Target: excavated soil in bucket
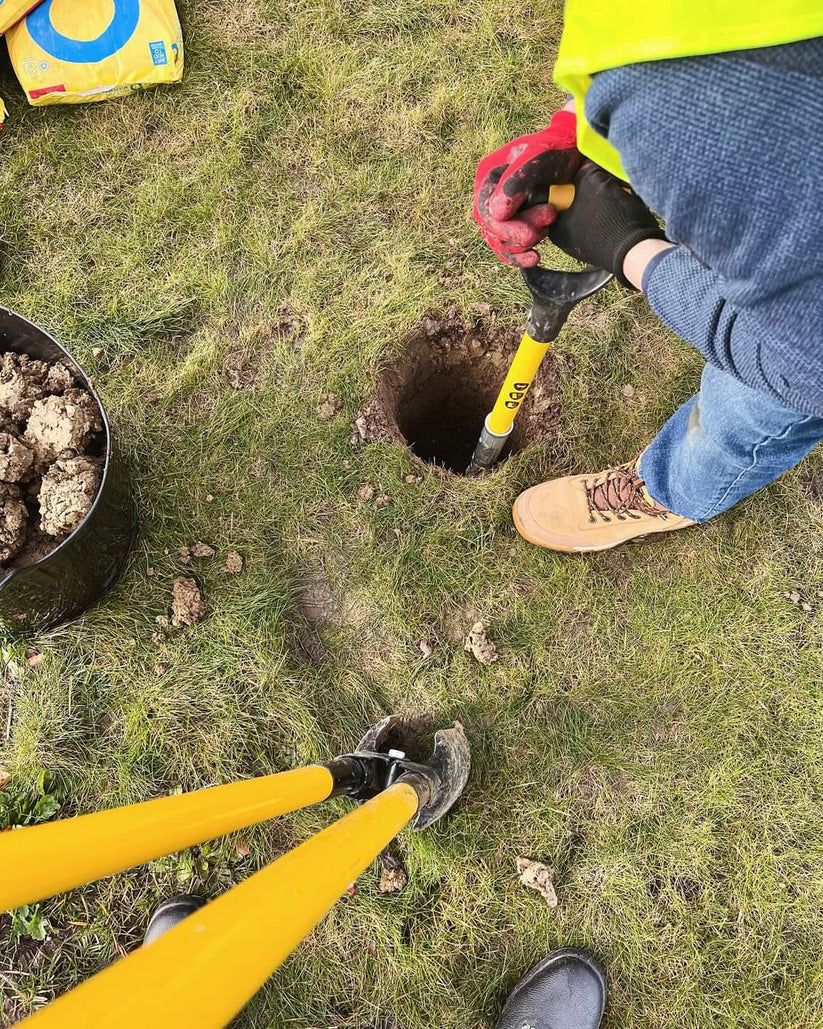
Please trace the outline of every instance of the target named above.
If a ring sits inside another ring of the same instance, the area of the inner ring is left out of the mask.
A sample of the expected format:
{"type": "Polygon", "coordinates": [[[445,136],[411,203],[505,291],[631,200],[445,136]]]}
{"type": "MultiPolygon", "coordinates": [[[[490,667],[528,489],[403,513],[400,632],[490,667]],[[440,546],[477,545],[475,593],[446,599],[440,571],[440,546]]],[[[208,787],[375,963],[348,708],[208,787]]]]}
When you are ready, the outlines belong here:
{"type": "MultiPolygon", "coordinates": [[[[493,317],[466,321],[454,311],[427,314],[409,336],[401,361],[380,373],[375,391],[355,423],[363,441],[390,440],[406,443],[420,460],[462,475],[466,471],[486,417],[494,403],[520,339],[521,330],[498,324],[493,317]]],[[[543,363],[530,392],[519,413],[504,458],[526,446],[547,439],[560,414],[557,372],[551,352],[543,363]]]]}

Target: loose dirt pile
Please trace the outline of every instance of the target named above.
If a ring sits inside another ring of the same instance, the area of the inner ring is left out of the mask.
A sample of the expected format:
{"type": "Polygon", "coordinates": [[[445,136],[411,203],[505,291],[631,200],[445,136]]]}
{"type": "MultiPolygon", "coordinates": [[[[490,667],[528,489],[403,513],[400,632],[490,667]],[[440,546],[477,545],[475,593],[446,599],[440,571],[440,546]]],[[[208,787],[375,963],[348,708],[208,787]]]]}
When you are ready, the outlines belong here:
{"type": "Polygon", "coordinates": [[[171,624],[175,627],[191,626],[203,621],[207,612],[207,606],[201,590],[196,580],[191,578],[181,576],[174,581],[172,592],[172,615],[171,624]]]}
{"type": "Polygon", "coordinates": [[[91,508],[98,491],[102,475],[103,451],[102,421],[98,405],[90,393],[78,388],[73,374],[64,364],[39,361],[12,352],[0,355],[0,567],[21,567],[45,555],[76,529],[91,508]]]}
{"type": "MultiPolygon", "coordinates": [[[[388,440],[407,443],[420,460],[461,474],[466,471],[486,417],[494,403],[520,339],[520,330],[498,323],[490,309],[487,315],[468,321],[454,310],[426,315],[409,336],[406,348],[399,362],[381,373],[374,393],[354,423],[361,442],[388,440]]],[[[558,375],[551,353],[544,362],[521,409],[505,453],[514,453],[531,443],[548,439],[560,414],[558,375]]]]}

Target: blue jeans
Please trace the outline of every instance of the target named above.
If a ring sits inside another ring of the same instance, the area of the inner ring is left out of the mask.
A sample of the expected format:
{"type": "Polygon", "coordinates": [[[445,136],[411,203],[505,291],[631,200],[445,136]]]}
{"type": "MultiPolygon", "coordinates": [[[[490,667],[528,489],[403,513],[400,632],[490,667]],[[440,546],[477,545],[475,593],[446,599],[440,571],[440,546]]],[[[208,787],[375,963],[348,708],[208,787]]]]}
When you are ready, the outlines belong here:
{"type": "Polygon", "coordinates": [[[700,392],[676,411],[643,454],[640,463],[640,472],[652,497],[673,512],[698,522],[707,521],[764,486],[795,465],[823,438],[823,418],[797,412],[766,394],[750,387],[708,363],[703,371],[700,392]]]}

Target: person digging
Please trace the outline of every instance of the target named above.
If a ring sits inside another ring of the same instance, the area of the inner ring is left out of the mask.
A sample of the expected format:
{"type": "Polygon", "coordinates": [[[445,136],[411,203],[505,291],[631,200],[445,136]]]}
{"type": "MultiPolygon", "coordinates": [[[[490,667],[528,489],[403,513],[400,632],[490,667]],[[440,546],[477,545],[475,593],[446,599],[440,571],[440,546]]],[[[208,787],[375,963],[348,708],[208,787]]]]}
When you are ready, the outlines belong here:
{"type": "Polygon", "coordinates": [[[555,78],[576,97],[542,131],[513,140],[480,161],[475,179],[474,216],[489,247],[506,263],[528,269],[540,262],[535,246],[547,236],[575,259],[612,271],[625,288],[643,291],[658,317],[706,357],[699,393],[677,410],[641,454],[603,471],[554,479],[523,492],[513,505],[516,528],[530,542],[559,551],[601,551],[636,538],[707,522],[797,464],[823,437],[823,200],[819,177],[823,148],[823,7],[804,0],[719,5],[703,0],[654,4],[649,0],[568,0],[555,78]],[[532,200],[556,183],[574,183],[574,201],[564,213],[532,200]],[[649,208],[663,217],[664,233],[649,208]]]}

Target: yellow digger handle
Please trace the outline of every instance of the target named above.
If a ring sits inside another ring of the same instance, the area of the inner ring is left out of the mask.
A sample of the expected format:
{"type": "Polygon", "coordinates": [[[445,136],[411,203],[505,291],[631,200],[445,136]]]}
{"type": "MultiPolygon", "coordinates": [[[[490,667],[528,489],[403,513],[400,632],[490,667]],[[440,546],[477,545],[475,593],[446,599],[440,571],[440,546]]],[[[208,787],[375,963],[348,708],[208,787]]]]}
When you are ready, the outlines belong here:
{"type": "Polygon", "coordinates": [[[547,352],[549,344],[535,341],[526,331],[522,338],[494,407],[487,419],[486,426],[489,431],[498,436],[506,436],[511,429],[516,416],[529,390],[547,352]]]}
{"type": "Polygon", "coordinates": [[[414,788],[402,780],[187,918],[154,942],[132,953],[50,1004],[21,1024],[33,1029],[222,1029],[238,1012],[376,856],[417,812],[420,801],[414,788]]]}
{"type": "Polygon", "coordinates": [[[565,211],[570,207],[574,199],[575,193],[575,186],[572,184],[560,184],[550,186],[548,197],[548,202],[559,211],[565,211]]]}

